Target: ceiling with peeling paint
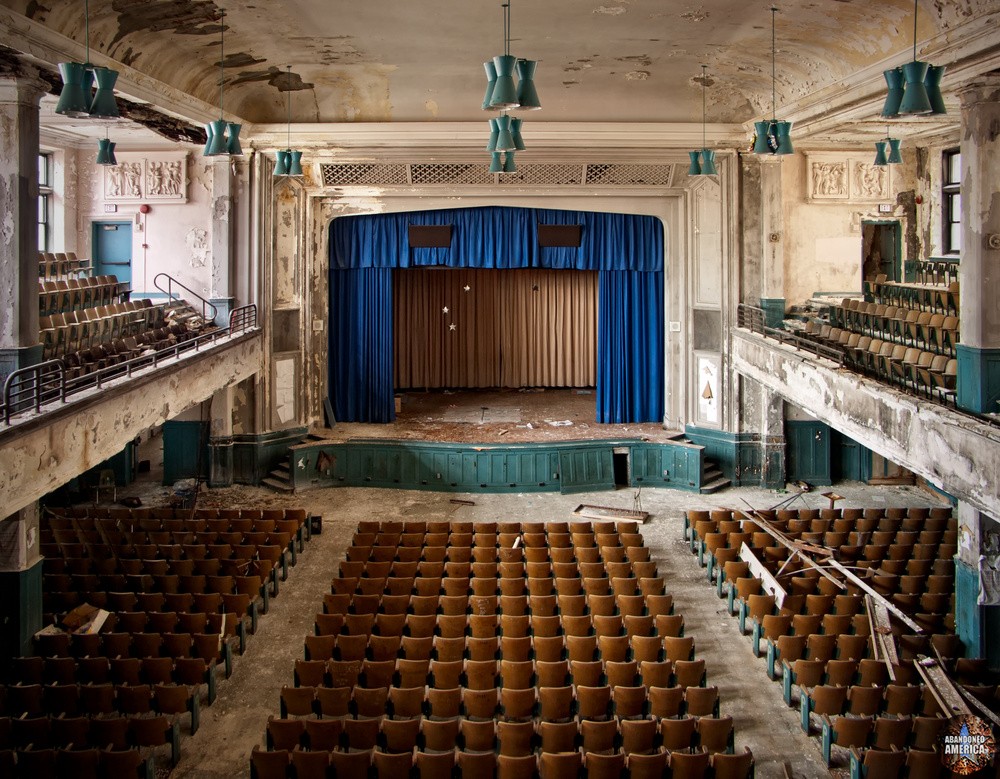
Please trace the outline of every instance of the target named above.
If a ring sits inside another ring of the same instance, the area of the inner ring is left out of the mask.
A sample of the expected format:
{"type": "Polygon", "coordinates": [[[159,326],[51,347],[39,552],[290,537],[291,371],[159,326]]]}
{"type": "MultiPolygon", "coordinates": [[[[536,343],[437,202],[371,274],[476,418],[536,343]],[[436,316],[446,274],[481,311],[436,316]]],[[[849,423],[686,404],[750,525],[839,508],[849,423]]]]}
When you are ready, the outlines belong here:
{"type": "MultiPolygon", "coordinates": [[[[291,89],[293,122],[475,121],[484,118],[479,106],[486,81],[481,63],[501,49],[501,9],[498,1],[472,0],[257,0],[90,0],[90,47],[124,66],[119,91],[129,96],[129,77],[148,77],[212,106],[219,105],[220,13],[226,12],[225,108],[250,124],[285,121],[285,92],[291,89]]],[[[688,122],[701,120],[700,64],[709,67],[708,121],[739,124],[771,112],[770,4],[712,0],[677,3],[660,0],[512,0],[512,54],[539,61],[536,82],[544,108],[537,117],[551,122],[688,122]]],[[[870,93],[882,68],[911,59],[913,39],[913,4],[908,0],[797,0],[783,4],[777,16],[777,114],[821,99],[860,71],[871,70],[870,93]]],[[[992,21],[994,34],[977,44],[985,62],[1000,50],[1000,35],[991,16],[1000,18],[1000,0],[920,0],[917,29],[918,53],[949,52],[970,29],[992,21]]],[[[0,0],[0,5],[67,39],[67,51],[85,43],[83,0],[0,0]]],[[[957,105],[947,78],[943,86],[950,104],[957,105]]],[[[14,30],[3,41],[12,47],[19,31],[14,30]]]]}

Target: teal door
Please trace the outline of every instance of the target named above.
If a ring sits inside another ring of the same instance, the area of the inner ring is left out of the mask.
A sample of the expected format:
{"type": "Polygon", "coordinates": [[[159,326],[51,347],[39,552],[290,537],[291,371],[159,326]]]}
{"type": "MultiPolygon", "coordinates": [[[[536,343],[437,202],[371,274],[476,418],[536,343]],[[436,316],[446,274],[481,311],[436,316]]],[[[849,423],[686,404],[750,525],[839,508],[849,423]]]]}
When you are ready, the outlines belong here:
{"type": "Polygon", "coordinates": [[[786,468],[787,477],[790,482],[800,480],[815,485],[828,485],[832,484],[831,473],[831,443],[830,428],[822,422],[800,421],[789,420],[785,422],[786,452],[787,457],[786,468]]]}
{"type": "Polygon", "coordinates": [[[128,221],[116,221],[110,222],[102,221],[93,223],[92,248],[92,258],[94,265],[93,275],[114,275],[120,283],[131,283],[132,243],[132,223],[128,221]]]}

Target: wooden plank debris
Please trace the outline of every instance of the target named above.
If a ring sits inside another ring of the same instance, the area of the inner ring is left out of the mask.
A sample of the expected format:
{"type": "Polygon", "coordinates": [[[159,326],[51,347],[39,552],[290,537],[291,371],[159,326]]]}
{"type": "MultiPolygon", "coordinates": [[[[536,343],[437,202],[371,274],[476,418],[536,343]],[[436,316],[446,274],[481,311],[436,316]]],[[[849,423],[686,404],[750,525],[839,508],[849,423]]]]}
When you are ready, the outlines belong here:
{"type": "Polygon", "coordinates": [[[761,579],[762,590],[775,597],[775,603],[778,608],[782,608],[787,594],[784,588],[779,584],[777,580],[753,552],[744,541],[739,551],[739,558],[748,563],[750,573],[755,577],[761,579]]]}
{"type": "Polygon", "coordinates": [[[594,519],[616,519],[633,520],[644,524],[650,516],[649,512],[644,511],[602,506],[587,504],[580,504],[572,513],[574,515],[594,519]]]}
{"type": "Polygon", "coordinates": [[[891,629],[888,610],[874,599],[866,595],[865,601],[870,630],[870,644],[873,650],[874,659],[882,661],[886,665],[889,677],[892,681],[896,681],[895,666],[899,664],[898,652],[894,636],[891,629]]]}
{"type": "Polygon", "coordinates": [[[911,619],[897,607],[872,588],[869,584],[839,562],[831,558],[828,564],[839,572],[894,615],[915,633],[922,634],[926,631],[911,619]]]}

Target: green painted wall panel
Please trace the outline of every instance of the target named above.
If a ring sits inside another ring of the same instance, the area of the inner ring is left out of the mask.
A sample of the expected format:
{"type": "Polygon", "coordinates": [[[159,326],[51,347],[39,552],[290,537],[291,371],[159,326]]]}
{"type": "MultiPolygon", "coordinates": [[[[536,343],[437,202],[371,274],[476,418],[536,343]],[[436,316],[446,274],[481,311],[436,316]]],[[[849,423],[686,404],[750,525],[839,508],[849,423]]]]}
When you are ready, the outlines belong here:
{"type": "Polygon", "coordinates": [[[979,570],[955,558],[955,631],[965,646],[967,658],[983,658],[983,637],[982,632],[983,610],[978,604],[979,587],[979,570]]]}
{"type": "Polygon", "coordinates": [[[293,467],[293,481],[297,490],[317,486],[370,486],[451,491],[521,492],[558,490],[567,485],[570,490],[609,489],[614,488],[613,448],[626,445],[630,452],[633,483],[691,489],[700,488],[701,447],[678,444],[652,444],[630,441],[572,442],[560,445],[514,444],[503,446],[478,446],[400,441],[371,440],[339,444],[307,443],[294,447],[294,460],[305,467],[293,467]],[[321,451],[325,454],[326,470],[316,470],[321,451]]]}
{"type": "Polygon", "coordinates": [[[209,423],[200,421],[169,421],[164,424],[162,429],[163,447],[163,483],[168,486],[179,480],[199,477],[208,478],[209,454],[207,445],[209,423]]]}

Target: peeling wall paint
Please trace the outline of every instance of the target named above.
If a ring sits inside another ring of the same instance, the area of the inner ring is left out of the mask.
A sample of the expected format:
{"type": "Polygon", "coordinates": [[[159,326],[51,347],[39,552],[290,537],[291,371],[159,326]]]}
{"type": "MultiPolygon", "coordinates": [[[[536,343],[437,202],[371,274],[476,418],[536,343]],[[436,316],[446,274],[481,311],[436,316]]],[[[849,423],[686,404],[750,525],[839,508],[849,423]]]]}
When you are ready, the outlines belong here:
{"type": "Polygon", "coordinates": [[[96,165],[89,150],[76,152],[76,166],[79,176],[79,187],[75,214],[67,214],[67,224],[75,224],[77,251],[82,256],[91,256],[91,226],[94,220],[133,220],[132,287],[137,298],[144,292],[159,294],[152,283],[157,273],[164,272],[174,277],[190,288],[199,292],[210,287],[211,261],[210,239],[212,228],[212,168],[204,162],[199,149],[191,148],[186,161],[188,176],[188,202],[184,204],[152,203],[150,212],[139,219],[139,225],[134,224],[139,204],[120,204],[116,214],[104,214],[103,168],[96,165]]]}
{"type": "Polygon", "coordinates": [[[793,349],[742,331],[733,331],[733,360],[735,369],[800,406],[811,414],[886,458],[902,465],[958,498],[993,516],[1000,514],[1000,494],[997,490],[995,475],[1000,472],[1000,430],[931,402],[895,390],[793,349]]]}

